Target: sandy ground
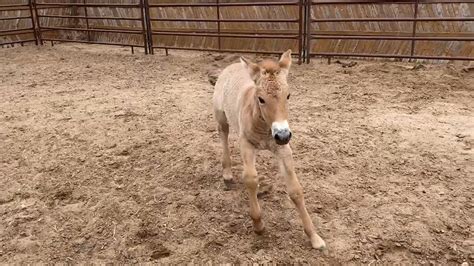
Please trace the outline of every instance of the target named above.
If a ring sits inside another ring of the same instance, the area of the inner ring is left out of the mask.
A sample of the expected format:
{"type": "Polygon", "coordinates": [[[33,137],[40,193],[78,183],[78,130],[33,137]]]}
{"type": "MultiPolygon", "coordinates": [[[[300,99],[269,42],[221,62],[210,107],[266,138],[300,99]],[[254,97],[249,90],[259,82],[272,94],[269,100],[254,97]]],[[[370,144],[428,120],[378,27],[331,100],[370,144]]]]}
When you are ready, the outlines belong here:
{"type": "MultiPolygon", "coordinates": [[[[275,188],[260,198],[268,231],[260,237],[253,233],[248,213],[247,195],[242,185],[234,191],[225,191],[220,166],[221,149],[211,110],[212,86],[207,82],[209,68],[226,66],[231,59],[204,53],[171,52],[171,56],[134,54],[123,48],[64,44],[51,47],[23,47],[0,50],[0,262],[154,262],[168,263],[197,262],[242,263],[246,262],[315,263],[331,264],[357,262],[368,264],[376,262],[446,263],[457,264],[474,261],[474,151],[474,73],[463,72],[460,65],[430,65],[413,71],[410,63],[360,61],[350,68],[315,60],[310,65],[294,66],[289,79],[292,89],[290,124],[294,132],[293,144],[298,175],[305,189],[308,210],[328,246],[325,252],[312,250],[277,172],[271,153],[259,153],[257,171],[275,188]]],[[[241,162],[233,135],[231,144],[234,176],[240,176],[241,162]]]]}

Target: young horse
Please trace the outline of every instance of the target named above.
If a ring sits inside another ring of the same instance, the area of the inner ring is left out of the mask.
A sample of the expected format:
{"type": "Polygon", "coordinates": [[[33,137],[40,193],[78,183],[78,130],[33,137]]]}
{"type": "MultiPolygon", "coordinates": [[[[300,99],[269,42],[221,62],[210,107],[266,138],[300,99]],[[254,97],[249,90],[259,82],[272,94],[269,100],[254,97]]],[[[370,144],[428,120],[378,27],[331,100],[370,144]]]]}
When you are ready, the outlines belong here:
{"type": "Polygon", "coordinates": [[[305,206],[302,188],[295,173],[291,149],[289,143],[292,135],[288,123],[288,101],[290,96],[287,78],[291,64],[291,49],[283,54],[278,62],[268,59],[256,64],[241,56],[240,63],[233,64],[224,69],[217,80],[213,97],[214,111],[218,126],[218,130],[223,147],[223,176],[226,186],[231,187],[235,182],[232,176],[230,154],[228,144],[229,126],[239,133],[239,141],[243,165],[243,180],[249,194],[250,204],[250,215],[253,221],[254,231],[259,234],[263,232],[264,228],[261,212],[257,197],[258,181],[255,166],[256,150],[270,150],[277,156],[281,172],[284,178],[288,193],[295,205],[302,221],[305,232],[310,239],[313,248],[320,249],[325,248],[325,243],[315,231],[312,221],[305,206]]]}

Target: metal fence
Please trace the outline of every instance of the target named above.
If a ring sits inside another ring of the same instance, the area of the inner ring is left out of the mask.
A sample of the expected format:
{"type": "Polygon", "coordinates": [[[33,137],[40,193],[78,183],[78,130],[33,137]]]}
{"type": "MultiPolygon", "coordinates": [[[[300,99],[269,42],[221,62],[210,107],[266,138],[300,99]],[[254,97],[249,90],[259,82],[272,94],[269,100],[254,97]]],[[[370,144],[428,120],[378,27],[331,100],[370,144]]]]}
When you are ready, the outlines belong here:
{"type": "Polygon", "coordinates": [[[99,44],[109,45],[128,46],[132,48],[132,53],[134,52],[133,47],[143,47],[146,55],[148,52],[148,41],[145,16],[143,11],[145,6],[144,4],[144,0],[139,0],[139,2],[134,4],[119,4],[105,3],[101,4],[93,3],[87,3],[87,0],[83,0],[83,3],[58,3],[36,2],[35,7],[38,29],[38,38],[40,43],[43,44],[43,41],[60,42],[73,42],[99,44]],[[139,10],[140,17],[128,17],[106,16],[89,16],[88,8],[116,8],[135,9],[139,10]],[[95,33],[124,34],[131,35],[142,35],[142,41],[141,45],[121,42],[111,42],[94,40],[91,35],[95,33]],[[115,27],[112,29],[91,26],[91,21],[96,21],[98,20],[121,21],[125,20],[130,21],[140,21],[141,28],[115,27]],[[44,26],[41,22],[43,18],[70,19],[76,19],[85,21],[85,27],[44,26]],[[57,31],[82,32],[87,33],[87,39],[85,40],[59,38],[57,37],[44,37],[42,33],[46,31],[53,32],[57,31]],[[82,8],[84,15],[50,15],[43,11],[53,9],[74,8],[72,7],[82,8]]]}
{"type": "MultiPolygon", "coordinates": [[[[258,53],[263,54],[274,54],[278,52],[274,51],[261,51],[227,49],[222,46],[222,38],[271,39],[297,40],[298,44],[298,50],[297,52],[300,64],[303,60],[303,28],[304,26],[303,13],[304,4],[302,0],[271,2],[272,1],[260,2],[221,2],[217,0],[213,3],[171,3],[149,4],[148,7],[152,9],[157,8],[187,7],[192,8],[199,7],[214,8],[215,12],[215,17],[202,19],[176,18],[165,18],[149,17],[148,22],[161,21],[184,22],[207,22],[216,23],[216,31],[209,31],[181,29],[169,31],[158,29],[148,23],[150,35],[149,39],[151,52],[156,48],[166,49],[164,50],[173,49],[196,50],[206,51],[225,52],[258,53]],[[254,7],[259,6],[293,6],[299,9],[298,16],[292,19],[273,18],[271,19],[226,19],[221,17],[221,9],[226,8],[239,7],[250,6],[254,7]],[[221,29],[221,23],[279,23],[282,22],[296,24],[299,29],[295,32],[281,32],[276,34],[267,32],[261,33],[257,33],[226,31],[221,29]],[[196,48],[169,46],[157,46],[153,44],[153,36],[181,36],[204,37],[211,37],[217,39],[217,47],[196,48]]],[[[152,13],[147,9],[148,14],[152,13]]]]}
{"type": "Polygon", "coordinates": [[[410,59],[426,59],[449,60],[474,60],[474,57],[426,55],[420,55],[416,53],[416,47],[417,41],[441,41],[445,42],[452,41],[474,41],[474,31],[471,37],[460,36],[452,37],[442,37],[422,36],[417,31],[417,22],[425,21],[450,22],[455,21],[466,22],[470,22],[474,21],[474,17],[419,17],[418,13],[420,5],[444,4],[464,4],[474,3],[472,0],[409,0],[387,1],[368,0],[348,1],[340,1],[322,0],[318,1],[308,0],[305,7],[306,29],[307,33],[306,42],[307,55],[305,60],[309,63],[311,56],[319,56],[332,57],[336,56],[355,57],[401,58],[410,59]],[[388,17],[368,18],[313,18],[312,11],[313,7],[319,5],[374,5],[372,4],[383,5],[392,4],[411,5],[413,9],[413,18],[392,18],[388,17]],[[400,41],[402,40],[411,42],[410,54],[401,54],[357,53],[319,52],[311,52],[312,43],[318,40],[396,40],[400,41]],[[328,35],[313,31],[311,27],[313,23],[321,23],[323,22],[335,23],[342,22],[367,23],[368,22],[412,22],[412,30],[410,36],[390,35],[385,34],[371,35],[356,35],[334,34],[328,35]]]}
{"type": "Polygon", "coordinates": [[[23,44],[29,42],[36,42],[38,45],[38,40],[37,36],[36,27],[33,16],[33,5],[32,0],[28,0],[28,1],[24,3],[12,4],[0,5],[0,12],[5,13],[9,13],[4,17],[0,17],[0,21],[25,20],[30,22],[30,26],[17,28],[3,29],[0,30],[0,38],[5,38],[5,40],[7,36],[17,36],[17,40],[10,40],[0,43],[0,45],[13,45],[17,43],[23,44]],[[21,15],[17,16],[13,16],[9,15],[11,13],[20,13],[21,15]],[[26,12],[27,14],[21,14],[26,12]]]}
{"type": "Polygon", "coordinates": [[[333,57],[363,57],[452,60],[474,60],[473,52],[466,56],[447,56],[419,54],[416,49],[419,41],[452,42],[452,41],[469,42],[474,41],[474,31],[466,36],[460,36],[453,33],[449,36],[428,36],[417,31],[417,24],[421,22],[474,22],[474,17],[470,16],[442,17],[419,17],[419,9],[422,5],[445,4],[469,4],[469,9],[474,8],[474,0],[397,0],[393,1],[363,0],[281,0],[245,2],[224,2],[220,0],[204,3],[149,3],[149,0],[139,0],[135,3],[89,3],[85,0],[80,3],[53,3],[40,0],[28,0],[28,3],[18,4],[0,5],[0,11],[12,11],[25,10],[29,15],[0,17],[0,21],[15,20],[31,20],[31,27],[0,30],[0,36],[17,35],[21,36],[30,34],[31,38],[20,38],[14,41],[5,42],[0,45],[17,43],[34,42],[38,45],[45,41],[58,42],[74,42],[126,46],[135,47],[142,47],[145,53],[153,54],[155,49],[163,49],[168,53],[168,49],[269,54],[277,54],[283,51],[230,49],[222,44],[222,39],[269,39],[294,40],[297,44],[296,54],[300,63],[309,62],[312,56],[333,57]],[[317,7],[357,5],[372,5],[381,6],[390,4],[407,5],[413,9],[413,17],[325,17],[319,16],[317,7]],[[391,54],[377,53],[376,49],[367,53],[338,52],[334,49],[329,51],[314,51],[314,47],[326,40],[335,40],[339,41],[350,40],[399,41],[410,42],[409,54],[391,54]],[[328,33],[317,30],[318,23],[370,23],[373,22],[398,22],[411,23],[410,33],[398,34],[382,32],[367,34],[328,33]],[[268,7],[270,6],[289,6],[298,11],[290,18],[224,18],[222,10],[245,7],[268,7]],[[283,23],[295,25],[291,31],[230,31],[222,27],[222,23],[283,23]],[[191,47],[176,45],[165,45],[153,40],[159,40],[168,36],[207,37],[217,41],[206,47],[191,47]],[[212,10],[203,18],[171,17],[157,16],[155,10],[160,10],[177,7],[188,8],[208,8],[212,10]],[[214,23],[215,27],[203,29],[192,29],[184,27],[168,29],[156,25],[161,22],[187,23],[194,22],[214,23]],[[134,9],[139,16],[115,16],[90,15],[93,8],[112,9],[134,9]],[[139,23],[139,27],[118,26],[108,27],[94,22],[103,21],[127,21],[139,23]],[[82,21],[71,26],[44,24],[44,19],[60,19],[82,21]],[[119,35],[117,42],[99,40],[98,34],[114,34],[119,35]],[[85,34],[79,38],[62,38],[58,32],[79,32],[85,34]],[[47,11],[57,9],[75,9],[70,15],[58,14],[47,11]],[[123,35],[139,36],[139,43],[126,43],[131,38],[119,38],[123,35]]]}

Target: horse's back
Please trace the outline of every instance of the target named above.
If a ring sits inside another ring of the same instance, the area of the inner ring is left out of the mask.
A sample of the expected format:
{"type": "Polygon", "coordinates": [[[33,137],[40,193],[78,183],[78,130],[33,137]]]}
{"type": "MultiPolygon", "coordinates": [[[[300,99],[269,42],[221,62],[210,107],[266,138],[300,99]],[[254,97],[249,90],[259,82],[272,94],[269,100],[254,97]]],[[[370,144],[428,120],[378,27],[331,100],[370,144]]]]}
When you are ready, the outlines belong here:
{"type": "MultiPolygon", "coordinates": [[[[239,103],[240,99],[242,96],[245,89],[250,87],[254,84],[247,72],[247,70],[243,67],[241,63],[235,63],[227,67],[222,71],[217,80],[215,86],[213,99],[214,109],[217,115],[225,114],[226,121],[232,128],[238,132],[239,127],[238,123],[239,103]]],[[[220,123],[225,121],[220,121],[219,117],[216,117],[220,123]]]]}

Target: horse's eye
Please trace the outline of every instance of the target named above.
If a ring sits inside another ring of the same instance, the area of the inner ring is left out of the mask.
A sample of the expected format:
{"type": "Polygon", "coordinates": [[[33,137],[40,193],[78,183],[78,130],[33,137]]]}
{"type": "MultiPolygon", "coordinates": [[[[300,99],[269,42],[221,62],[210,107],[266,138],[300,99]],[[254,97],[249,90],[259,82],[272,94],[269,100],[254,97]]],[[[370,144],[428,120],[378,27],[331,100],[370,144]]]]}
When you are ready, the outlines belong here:
{"type": "Polygon", "coordinates": [[[287,98],[289,101],[290,98],[290,94],[288,94],[287,98]]]}
{"type": "Polygon", "coordinates": [[[264,104],[266,102],[262,99],[264,98],[258,97],[258,99],[260,104],[264,104]]]}

